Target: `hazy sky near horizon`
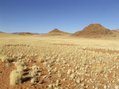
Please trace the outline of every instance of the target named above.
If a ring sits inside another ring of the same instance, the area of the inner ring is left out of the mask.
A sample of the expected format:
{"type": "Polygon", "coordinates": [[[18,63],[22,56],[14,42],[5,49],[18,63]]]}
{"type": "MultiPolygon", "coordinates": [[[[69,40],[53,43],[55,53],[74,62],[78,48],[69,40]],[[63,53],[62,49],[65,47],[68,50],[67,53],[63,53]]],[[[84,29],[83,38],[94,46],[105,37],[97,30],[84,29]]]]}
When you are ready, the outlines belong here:
{"type": "Polygon", "coordinates": [[[78,31],[83,29],[83,28],[91,23],[99,23],[108,28],[113,29],[119,29],[119,0],[0,0],[0,31],[9,32],[32,32],[45,33],[55,28],[59,28],[61,30],[69,32],[73,32],[78,31]]]}

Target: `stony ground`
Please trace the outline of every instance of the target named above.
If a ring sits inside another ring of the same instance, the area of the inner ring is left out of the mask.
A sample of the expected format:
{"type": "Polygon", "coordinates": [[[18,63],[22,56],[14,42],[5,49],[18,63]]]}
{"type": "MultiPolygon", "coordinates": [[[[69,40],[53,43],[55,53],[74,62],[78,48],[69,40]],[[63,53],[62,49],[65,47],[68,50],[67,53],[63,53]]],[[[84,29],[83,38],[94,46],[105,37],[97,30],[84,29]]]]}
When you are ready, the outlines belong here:
{"type": "Polygon", "coordinates": [[[0,38],[0,58],[1,60],[3,56],[8,58],[9,59],[14,59],[13,61],[9,63],[0,61],[0,89],[119,89],[119,45],[118,40],[113,40],[95,39],[97,40],[91,39],[84,39],[70,38],[66,38],[60,37],[53,39],[53,37],[48,38],[48,37],[31,37],[24,36],[26,37],[19,37],[15,38],[15,37],[8,38],[6,37],[0,38]],[[10,79],[9,76],[12,70],[16,68],[14,64],[19,60],[24,60],[29,70],[32,65],[37,65],[40,69],[41,73],[36,84],[31,84],[30,79],[27,80],[21,84],[19,84],[15,86],[11,86],[9,83],[10,79]]]}

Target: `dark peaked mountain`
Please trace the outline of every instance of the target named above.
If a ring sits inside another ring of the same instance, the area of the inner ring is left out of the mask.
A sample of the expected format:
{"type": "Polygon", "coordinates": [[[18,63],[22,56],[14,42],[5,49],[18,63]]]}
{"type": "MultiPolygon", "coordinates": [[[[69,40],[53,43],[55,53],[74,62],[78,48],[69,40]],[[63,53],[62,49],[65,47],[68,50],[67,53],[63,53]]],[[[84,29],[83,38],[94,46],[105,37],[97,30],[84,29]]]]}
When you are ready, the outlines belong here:
{"type": "Polygon", "coordinates": [[[106,28],[103,26],[99,24],[91,24],[89,25],[82,30],[75,33],[72,35],[77,36],[90,37],[96,37],[107,36],[112,34],[112,31],[110,29],[106,28]]]}
{"type": "Polygon", "coordinates": [[[57,29],[51,30],[53,31],[48,32],[48,35],[59,35],[57,36],[64,35],[68,35],[69,33],[68,32],[64,32],[56,28],[57,29]]]}

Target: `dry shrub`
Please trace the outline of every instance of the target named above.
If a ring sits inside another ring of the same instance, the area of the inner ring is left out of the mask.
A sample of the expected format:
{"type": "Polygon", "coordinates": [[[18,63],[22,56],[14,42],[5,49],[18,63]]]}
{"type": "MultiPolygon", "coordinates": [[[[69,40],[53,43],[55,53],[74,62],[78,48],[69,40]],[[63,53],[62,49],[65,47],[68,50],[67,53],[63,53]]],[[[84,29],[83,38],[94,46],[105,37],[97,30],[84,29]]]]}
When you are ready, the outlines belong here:
{"type": "Polygon", "coordinates": [[[31,77],[31,83],[34,84],[38,82],[38,76],[40,75],[39,71],[40,73],[39,67],[35,65],[31,67],[30,75],[31,77]]]}
{"type": "Polygon", "coordinates": [[[8,62],[9,58],[8,57],[4,55],[0,55],[0,60],[3,62],[8,62]]]}
{"type": "Polygon", "coordinates": [[[19,71],[15,70],[13,70],[10,74],[10,85],[14,85],[13,86],[15,85],[23,83],[22,82],[23,73],[19,71]]]}
{"type": "Polygon", "coordinates": [[[13,62],[17,60],[17,58],[4,55],[0,55],[0,60],[5,63],[9,63],[13,62]]]}
{"type": "Polygon", "coordinates": [[[18,60],[15,64],[17,70],[22,72],[27,69],[27,67],[24,61],[19,60],[19,62],[18,60]]]}

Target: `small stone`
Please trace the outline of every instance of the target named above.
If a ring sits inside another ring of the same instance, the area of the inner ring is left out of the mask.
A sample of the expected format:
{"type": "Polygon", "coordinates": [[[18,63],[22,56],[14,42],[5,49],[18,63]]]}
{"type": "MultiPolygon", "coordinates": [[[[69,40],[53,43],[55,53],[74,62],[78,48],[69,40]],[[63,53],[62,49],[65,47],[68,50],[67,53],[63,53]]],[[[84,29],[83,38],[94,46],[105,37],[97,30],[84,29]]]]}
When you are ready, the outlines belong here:
{"type": "Polygon", "coordinates": [[[80,84],[78,83],[80,83],[80,79],[76,79],[76,83],[80,84]]]}
{"type": "Polygon", "coordinates": [[[75,77],[75,74],[71,74],[70,77],[72,79],[76,78],[75,77]]]}
{"type": "Polygon", "coordinates": [[[3,71],[0,71],[0,75],[2,72],[3,71]]]}
{"type": "Polygon", "coordinates": [[[49,84],[48,87],[48,89],[53,89],[53,85],[51,84],[49,84]]]}
{"type": "Polygon", "coordinates": [[[56,82],[56,86],[59,86],[60,82],[60,80],[57,80],[56,82]]]}
{"type": "Polygon", "coordinates": [[[70,68],[67,72],[68,75],[71,74],[71,70],[70,68]]]}

